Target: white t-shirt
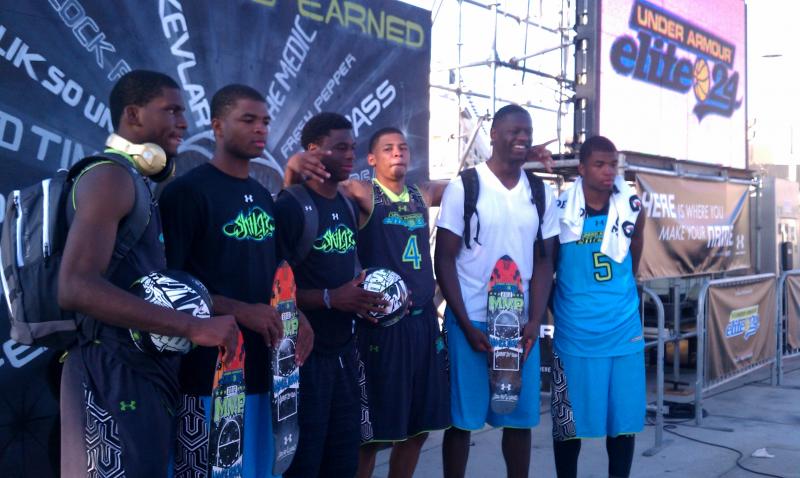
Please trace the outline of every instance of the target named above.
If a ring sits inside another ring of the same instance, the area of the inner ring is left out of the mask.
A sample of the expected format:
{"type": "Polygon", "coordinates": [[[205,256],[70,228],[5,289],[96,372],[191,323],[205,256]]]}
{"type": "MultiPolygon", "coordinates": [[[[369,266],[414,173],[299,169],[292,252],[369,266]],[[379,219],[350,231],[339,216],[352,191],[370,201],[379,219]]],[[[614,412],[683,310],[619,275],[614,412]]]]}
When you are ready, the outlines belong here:
{"type": "MultiPolygon", "coordinates": [[[[488,167],[487,163],[481,163],[476,168],[479,180],[479,191],[477,205],[477,214],[472,216],[470,232],[474,239],[477,229],[478,215],[480,220],[479,244],[471,238],[469,250],[463,243],[455,262],[463,300],[470,320],[480,322],[486,321],[489,280],[496,261],[504,255],[510,256],[519,267],[525,298],[525,311],[523,320],[527,322],[528,290],[534,266],[534,246],[539,220],[535,207],[531,200],[531,190],[525,173],[521,171],[519,180],[513,189],[507,189],[488,167]]],[[[464,199],[464,188],[460,175],[449,183],[443,194],[437,226],[447,229],[462,238],[464,231],[463,209],[464,199]]],[[[555,197],[551,188],[545,183],[545,199],[546,209],[542,234],[545,239],[558,235],[559,231],[557,209],[554,204],[555,197]]]]}

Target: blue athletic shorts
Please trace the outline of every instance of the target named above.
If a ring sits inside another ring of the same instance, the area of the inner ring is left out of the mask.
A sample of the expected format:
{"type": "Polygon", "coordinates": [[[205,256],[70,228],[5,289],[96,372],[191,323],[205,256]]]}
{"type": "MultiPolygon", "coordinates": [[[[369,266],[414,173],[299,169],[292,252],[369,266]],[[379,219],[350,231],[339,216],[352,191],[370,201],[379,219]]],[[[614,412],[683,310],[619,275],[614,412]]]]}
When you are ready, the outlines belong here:
{"type": "Polygon", "coordinates": [[[635,353],[616,357],[582,357],[559,353],[554,353],[552,392],[553,433],[556,440],[567,440],[573,438],[592,438],[608,436],[612,437],[640,432],[643,428],[646,409],[645,373],[643,350],[635,353]]]}
{"type": "MultiPolygon", "coordinates": [[[[519,401],[515,410],[509,414],[494,414],[490,408],[490,395],[487,354],[474,351],[467,340],[455,317],[448,307],[445,312],[445,325],[450,363],[451,411],[453,426],[460,429],[472,431],[479,430],[487,423],[493,427],[531,428],[539,424],[540,370],[540,355],[538,340],[531,350],[523,366],[522,377],[522,388],[519,401]]],[[[473,325],[485,333],[487,323],[471,321],[473,325]]]]}
{"type": "MultiPolygon", "coordinates": [[[[206,476],[208,469],[208,446],[211,417],[211,396],[183,395],[178,414],[178,430],[172,465],[173,469],[169,476],[180,477],[188,477],[206,476]]],[[[271,478],[274,453],[271,410],[271,393],[246,394],[245,402],[244,425],[243,478],[271,478]]]]}

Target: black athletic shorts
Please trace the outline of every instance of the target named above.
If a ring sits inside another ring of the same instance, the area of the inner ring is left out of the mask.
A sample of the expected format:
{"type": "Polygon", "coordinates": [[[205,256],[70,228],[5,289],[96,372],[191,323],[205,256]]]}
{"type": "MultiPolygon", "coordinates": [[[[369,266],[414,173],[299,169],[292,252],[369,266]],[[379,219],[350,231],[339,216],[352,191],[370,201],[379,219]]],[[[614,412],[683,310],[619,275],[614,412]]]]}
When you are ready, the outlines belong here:
{"type": "Polygon", "coordinates": [[[371,424],[371,435],[362,433],[362,442],[400,441],[424,432],[447,428],[451,425],[449,381],[446,367],[448,358],[443,336],[440,331],[435,308],[431,300],[426,306],[412,309],[410,314],[392,326],[384,327],[363,323],[358,327],[357,340],[360,358],[363,362],[366,380],[366,393],[369,420],[371,424]]]}
{"type": "Polygon", "coordinates": [[[315,348],[300,369],[299,434],[298,447],[291,466],[284,474],[284,478],[302,478],[325,477],[338,478],[355,476],[358,463],[359,431],[361,410],[359,389],[357,380],[358,368],[357,353],[353,340],[339,353],[326,353],[315,348]]]}
{"type": "Polygon", "coordinates": [[[153,381],[142,370],[131,366],[120,358],[136,353],[113,341],[76,347],[70,350],[62,372],[61,395],[61,477],[82,476],[144,478],[166,476],[174,437],[175,423],[174,416],[177,392],[177,357],[143,357],[145,362],[164,362],[165,372],[173,371],[172,381],[176,388],[166,390],[157,378],[153,381]]]}

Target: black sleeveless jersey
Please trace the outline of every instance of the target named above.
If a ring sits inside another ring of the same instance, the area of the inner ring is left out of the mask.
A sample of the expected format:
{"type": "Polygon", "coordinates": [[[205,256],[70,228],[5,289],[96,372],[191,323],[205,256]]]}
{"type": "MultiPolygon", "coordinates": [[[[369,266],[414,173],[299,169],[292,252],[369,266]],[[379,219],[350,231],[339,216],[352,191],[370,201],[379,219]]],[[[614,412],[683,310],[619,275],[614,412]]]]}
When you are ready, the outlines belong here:
{"type": "Polygon", "coordinates": [[[423,306],[433,298],[435,290],[430,250],[430,242],[428,222],[428,209],[417,186],[408,186],[409,202],[393,202],[384,192],[380,185],[373,181],[373,211],[367,223],[359,232],[358,252],[362,267],[381,267],[390,269],[399,273],[412,293],[413,304],[417,307],[423,306]]]}

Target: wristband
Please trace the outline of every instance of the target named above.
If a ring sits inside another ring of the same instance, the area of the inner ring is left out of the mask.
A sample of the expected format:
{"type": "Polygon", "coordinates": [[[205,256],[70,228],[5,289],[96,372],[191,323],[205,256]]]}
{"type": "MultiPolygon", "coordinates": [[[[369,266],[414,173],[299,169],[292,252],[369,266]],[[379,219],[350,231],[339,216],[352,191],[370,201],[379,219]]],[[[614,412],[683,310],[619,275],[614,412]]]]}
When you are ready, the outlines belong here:
{"type": "Polygon", "coordinates": [[[323,302],[326,308],[330,310],[331,309],[332,309],[330,298],[329,290],[326,288],[324,289],[323,290],[323,302]]]}

